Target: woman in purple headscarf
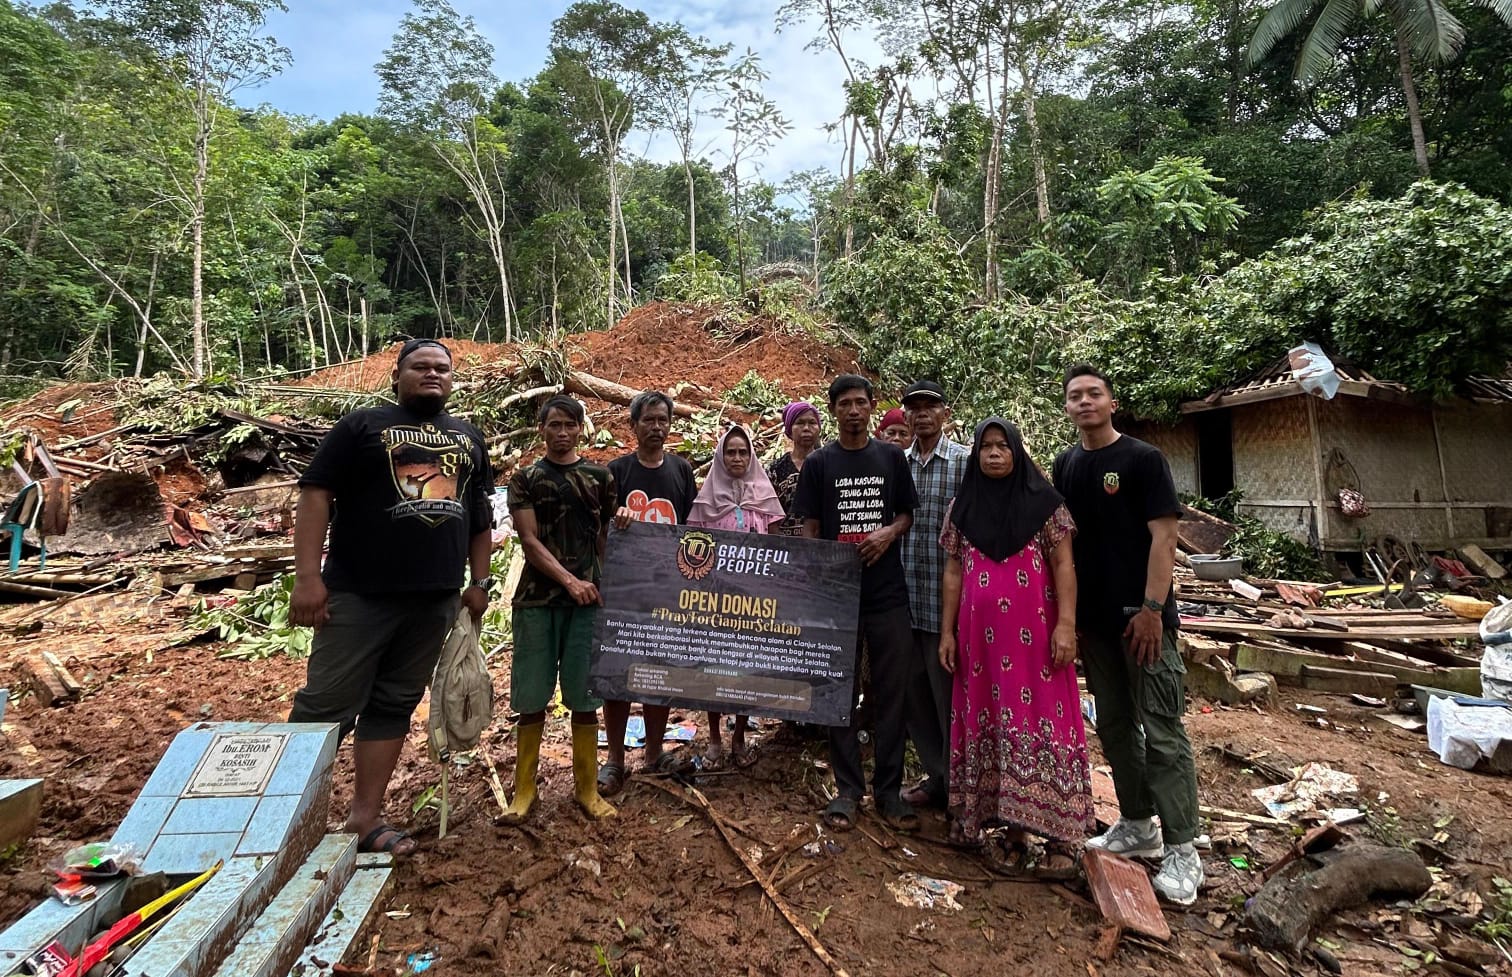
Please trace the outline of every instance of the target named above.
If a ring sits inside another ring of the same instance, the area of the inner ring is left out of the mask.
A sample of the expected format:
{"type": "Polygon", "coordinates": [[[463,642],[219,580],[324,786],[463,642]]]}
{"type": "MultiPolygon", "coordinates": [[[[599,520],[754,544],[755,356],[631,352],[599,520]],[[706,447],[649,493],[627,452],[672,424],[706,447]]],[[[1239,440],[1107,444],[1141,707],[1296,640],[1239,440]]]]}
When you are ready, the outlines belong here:
{"type": "Polygon", "coordinates": [[[784,511],[784,517],[769,530],[775,534],[789,536],[802,536],[802,521],[790,515],[802,465],[807,456],[819,447],[821,438],[821,424],[819,412],[811,403],[801,401],[790,403],[782,412],[783,430],[792,443],[792,449],[768,467],[768,475],[784,511]]]}
{"type": "MultiPolygon", "coordinates": [[[[695,498],[686,522],[688,526],[739,532],[765,533],[786,514],[765,471],[758,463],[750,434],[742,426],[734,425],[720,438],[708,475],[695,498]]],[[[737,766],[748,766],[753,758],[745,748],[746,716],[738,715],[731,743],[731,753],[737,766]]],[[[711,763],[722,761],[724,754],[721,726],[722,715],[710,712],[709,717],[710,744],[706,756],[711,763]]]]}

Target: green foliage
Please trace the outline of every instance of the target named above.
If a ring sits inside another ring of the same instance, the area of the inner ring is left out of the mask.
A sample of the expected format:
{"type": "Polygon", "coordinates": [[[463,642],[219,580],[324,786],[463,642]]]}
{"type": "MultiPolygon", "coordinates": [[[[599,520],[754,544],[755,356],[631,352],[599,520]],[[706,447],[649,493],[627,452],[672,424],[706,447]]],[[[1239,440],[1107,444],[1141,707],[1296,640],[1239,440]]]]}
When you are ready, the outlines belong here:
{"type": "Polygon", "coordinates": [[[1487,918],[1476,923],[1475,932],[1487,940],[1512,940],[1512,881],[1498,875],[1492,879],[1496,895],[1487,908],[1487,918]]]}
{"type": "Polygon", "coordinates": [[[1097,196],[1110,217],[1103,231],[1104,241],[1119,257],[1110,274],[1133,293],[1151,268],[1159,266],[1172,275],[1194,270],[1196,258],[1216,252],[1226,235],[1236,228],[1245,211],[1234,198],[1220,195],[1215,188],[1224,181],[1210,172],[1199,157],[1162,157],[1150,169],[1139,172],[1127,168],[1110,176],[1097,187],[1097,196]]]}
{"type": "Polygon", "coordinates": [[[1245,574],[1264,578],[1295,580],[1322,580],[1328,577],[1317,551],[1287,534],[1270,529],[1253,517],[1241,514],[1233,517],[1237,531],[1224,548],[1225,555],[1242,557],[1245,574]]]}
{"type": "Polygon", "coordinates": [[[753,368],[725,394],[723,399],[736,404],[756,414],[766,416],[779,412],[790,400],[777,383],[767,381],[753,368]]]}
{"type": "Polygon", "coordinates": [[[1142,299],[1126,302],[1094,299],[1099,325],[1071,345],[1069,357],[1103,363],[1118,386],[1121,406],[1143,417],[1172,419],[1181,400],[1198,397],[1263,368],[1295,344],[1311,339],[1378,376],[1435,398],[1451,395],[1459,382],[1476,373],[1499,373],[1512,357],[1512,210],[1461,188],[1423,182],[1397,200],[1379,201],[1361,197],[1325,207],[1312,217],[1313,233],[1289,240],[1217,277],[1198,281],[1171,279],[1154,281],[1142,299]]]}
{"type": "Polygon", "coordinates": [[[29,435],[23,430],[12,430],[5,423],[0,423],[0,466],[9,467],[16,459],[25,446],[29,435]]]}
{"type": "Polygon", "coordinates": [[[1512,210],[1459,187],[1424,182],[1414,185],[1403,198],[1387,201],[1359,198],[1320,210],[1308,235],[1280,244],[1272,259],[1233,271],[1225,284],[1230,292],[1264,297],[1258,315],[1281,316],[1325,336],[1324,345],[1381,377],[1403,383],[1415,391],[1442,398],[1453,393],[1457,382],[1474,373],[1500,373],[1512,357],[1512,210]]]}
{"type": "Polygon", "coordinates": [[[728,302],[738,294],[738,282],[734,277],[724,273],[720,262],[710,254],[701,251],[690,254],[685,253],[675,258],[661,277],[657,279],[655,286],[657,296],[668,301],[718,305],[728,302]]]}
{"type": "Polygon", "coordinates": [[[294,581],[293,574],[281,574],[274,580],[228,602],[222,602],[222,598],[200,599],[190,619],[191,627],[213,632],[227,646],[218,657],[243,660],[259,660],[281,654],[296,658],[308,657],[314,635],[311,629],[290,625],[289,613],[294,581]]]}
{"type": "Polygon", "coordinates": [[[490,560],[490,574],[497,584],[481,621],[479,643],[485,658],[491,659],[497,652],[512,643],[512,623],[510,615],[510,600],[513,595],[503,591],[514,555],[519,550],[517,537],[509,537],[492,552],[490,560]]]}
{"type": "Polygon", "coordinates": [[[970,270],[943,227],[932,221],[924,221],[920,234],[901,237],[888,232],[875,238],[851,257],[833,263],[824,282],[822,300],[840,324],[857,331],[871,331],[893,343],[927,342],[930,334],[960,319],[976,293],[970,270]]]}
{"type": "MultiPolygon", "coordinates": [[[[734,327],[755,315],[818,331],[818,314],[833,314],[890,382],[923,371],[956,376],[964,415],[997,408],[1042,416],[1045,436],[1067,430],[1040,389],[1071,350],[1104,360],[1125,387],[1124,406],[1155,415],[1266,363],[1297,339],[1314,339],[1380,375],[1441,394],[1468,370],[1499,369],[1505,350],[1502,207],[1512,195],[1512,34],[1503,25],[1506,2],[1458,4],[1438,26],[1464,28],[1458,57],[1416,77],[1433,169],[1482,195],[1476,202],[1443,187],[1401,199],[1416,172],[1389,19],[1359,20],[1359,4],[1287,2],[1311,19],[1326,5],[1348,14],[1327,37],[1338,55],[1301,90],[1290,78],[1297,53],[1313,40],[1290,32],[1246,72],[1245,42],[1271,3],[1052,6],[1043,3],[972,3],[920,26],[916,7],[793,0],[779,15],[790,26],[807,19],[821,45],[869,31],[887,49],[884,63],[855,67],[833,135],[850,163],[766,184],[751,165],[784,128],[762,91],[756,53],[736,54],[616,2],[574,3],[553,26],[551,58],[537,75],[501,84],[493,76],[489,39],[448,0],[418,0],[381,56],[382,115],[312,120],[234,105],[229,87],[254,84],[283,65],[286,53],[263,31],[275,0],[112,0],[98,4],[0,3],[0,386],[16,393],[48,377],[109,378],[189,370],[196,333],[195,277],[203,283],[207,375],[315,368],[368,353],[400,335],[536,338],[601,326],[645,295],[714,302],[734,327]],[[822,313],[795,279],[738,287],[738,268],[798,261],[824,289],[822,313]],[[681,150],[672,165],[636,158],[633,150],[670,131],[681,150]],[[953,363],[967,347],[1009,366],[953,363]],[[200,147],[208,167],[202,194],[195,181],[200,147]],[[203,233],[203,268],[192,259],[197,229],[203,233]],[[180,57],[199,44],[210,61],[180,57]]],[[[143,406],[150,422],[178,431],[207,417],[208,401],[194,392],[181,418],[164,402],[143,406]]],[[[1448,9],[1394,0],[1382,14],[1448,9]]]]}

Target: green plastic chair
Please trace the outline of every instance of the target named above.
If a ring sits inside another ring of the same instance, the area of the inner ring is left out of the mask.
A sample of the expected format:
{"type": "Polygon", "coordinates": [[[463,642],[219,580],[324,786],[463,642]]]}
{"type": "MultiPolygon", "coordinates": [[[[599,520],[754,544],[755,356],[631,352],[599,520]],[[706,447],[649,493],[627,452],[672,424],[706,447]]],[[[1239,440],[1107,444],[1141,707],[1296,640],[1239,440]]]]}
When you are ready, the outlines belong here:
{"type": "MultiPolygon", "coordinates": [[[[9,533],[10,539],[9,573],[16,573],[20,562],[24,531],[36,527],[42,512],[42,485],[38,482],[31,482],[24,486],[7,508],[0,526],[0,533],[9,533]]],[[[46,542],[42,539],[38,570],[45,569],[46,557],[46,542]]]]}

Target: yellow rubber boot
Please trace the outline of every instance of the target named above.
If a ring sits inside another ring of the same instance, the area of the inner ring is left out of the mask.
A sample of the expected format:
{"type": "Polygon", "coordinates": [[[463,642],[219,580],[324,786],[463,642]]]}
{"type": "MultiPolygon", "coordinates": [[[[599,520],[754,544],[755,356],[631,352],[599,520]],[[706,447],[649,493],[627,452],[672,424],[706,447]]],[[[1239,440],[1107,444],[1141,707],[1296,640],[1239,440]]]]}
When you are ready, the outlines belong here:
{"type": "Polygon", "coordinates": [[[501,819],[504,824],[519,824],[526,818],[537,797],[536,785],[544,722],[517,726],[517,753],[515,773],[515,793],[512,802],[501,819]]]}
{"type": "Polygon", "coordinates": [[[597,735],[598,727],[596,723],[572,724],[572,758],[576,801],[590,819],[596,820],[616,816],[616,809],[600,797],[597,787],[597,735]]]}

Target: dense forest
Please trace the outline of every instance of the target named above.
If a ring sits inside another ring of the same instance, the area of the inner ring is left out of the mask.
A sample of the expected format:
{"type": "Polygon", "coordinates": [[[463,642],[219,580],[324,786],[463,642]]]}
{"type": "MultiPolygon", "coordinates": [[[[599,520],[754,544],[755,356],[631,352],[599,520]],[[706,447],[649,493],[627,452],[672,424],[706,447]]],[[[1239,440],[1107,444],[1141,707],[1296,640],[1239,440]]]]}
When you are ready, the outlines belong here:
{"type": "Polygon", "coordinates": [[[554,23],[546,65],[535,77],[503,80],[492,75],[494,44],[444,0],[416,0],[385,50],[371,53],[382,91],[376,113],[315,120],[247,106],[290,56],[265,26],[280,0],[113,0],[33,6],[0,0],[0,373],[12,391],[49,376],[110,377],[171,370],[202,379],[321,367],[405,334],[515,340],[606,326],[638,302],[657,297],[756,303],[753,271],[774,261],[800,265],[809,280],[785,298],[850,332],[885,375],[937,371],[954,389],[1013,403],[1073,351],[1115,356],[1135,400],[1153,414],[1305,334],[1434,393],[1471,371],[1502,369],[1512,344],[1512,0],[1196,0],[786,0],[771,15],[844,68],[845,112],[831,123],[835,167],[770,175],[761,161],[792,127],[767,94],[761,52],[735,50],[608,0],[576,2],[554,23]],[[887,58],[869,64],[855,53],[861,39],[878,40],[887,58]],[[676,148],[671,162],[634,154],[651,141],[676,148]]]}

